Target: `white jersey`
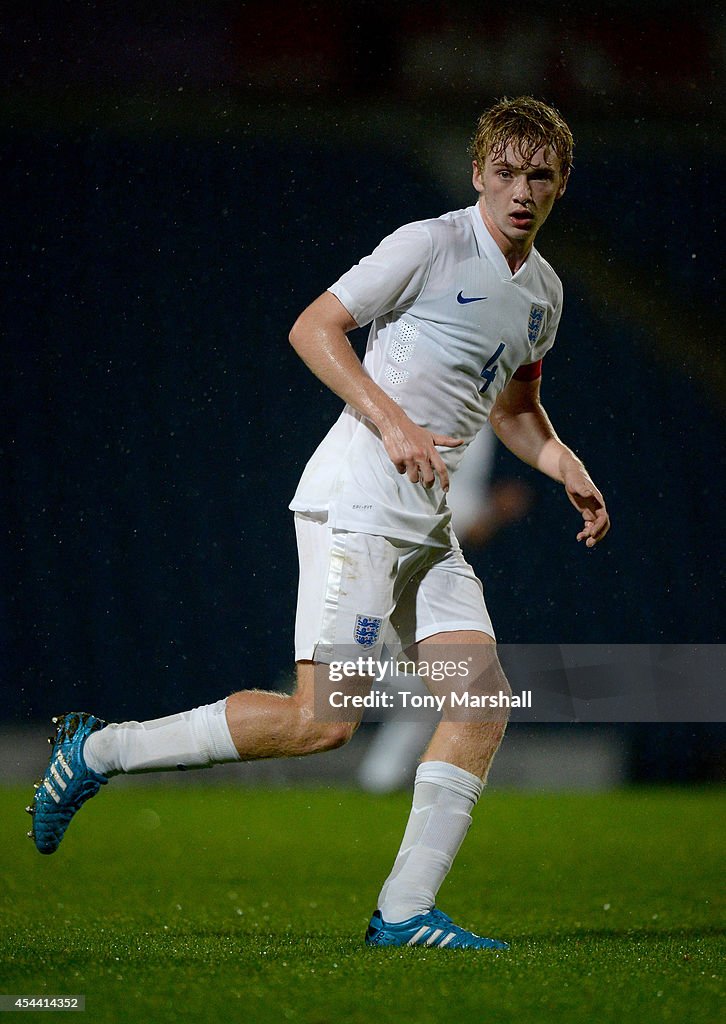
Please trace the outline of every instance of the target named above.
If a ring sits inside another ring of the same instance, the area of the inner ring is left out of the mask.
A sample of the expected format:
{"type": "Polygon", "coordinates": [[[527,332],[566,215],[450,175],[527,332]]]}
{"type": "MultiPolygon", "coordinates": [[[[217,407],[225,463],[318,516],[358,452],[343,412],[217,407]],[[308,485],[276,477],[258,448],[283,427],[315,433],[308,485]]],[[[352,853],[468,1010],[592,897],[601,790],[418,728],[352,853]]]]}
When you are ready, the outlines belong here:
{"type": "Polygon", "coordinates": [[[487,510],[490,502],[490,481],[494,464],[496,444],[496,438],[489,424],[485,424],[467,447],[466,458],[462,460],[452,479],[447,501],[452,513],[451,523],[458,537],[465,535],[487,510]]]}
{"type": "MultiPolygon", "coordinates": [[[[445,434],[466,442],[458,448],[437,448],[452,475],[470,442],[485,421],[497,396],[520,366],[538,361],[553,344],[562,306],[562,285],[553,270],[534,248],[515,275],[484,224],[477,205],[441,217],[405,225],[383,240],[373,253],[347,272],[330,289],[360,326],[372,322],[363,366],[368,374],[415,422],[435,434],[445,434]]],[[[439,478],[429,490],[396,471],[374,425],[347,405],[308,463],[289,508],[308,514],[327,513],[329,525],[336,528],[437,546],[451,545],[450,514],[439,478]]]]}

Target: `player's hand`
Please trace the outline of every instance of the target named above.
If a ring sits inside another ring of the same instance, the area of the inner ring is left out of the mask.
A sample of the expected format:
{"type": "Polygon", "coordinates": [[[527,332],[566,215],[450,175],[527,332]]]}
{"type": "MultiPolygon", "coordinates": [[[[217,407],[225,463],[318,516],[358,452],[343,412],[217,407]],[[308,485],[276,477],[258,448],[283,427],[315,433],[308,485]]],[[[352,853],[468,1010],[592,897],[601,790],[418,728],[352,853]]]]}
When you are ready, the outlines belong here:
{"type": "Polygon", "coordinates": [[[407,417],[381,430],[381,437],[387,453],[399,473],[404,474],[414,483],[422,483],[425,488],[432,488],[438,473],[442,488],[446,492],[449,488],[449,478],[446,466],[435,446],[458,447],[464,442],[445,435],[434,434],[415,424],[407,417]]]}
{"type": "Polygon", "coordinates": [[[582,515],[584,522],[583,528],[577,535],[577,542],[584,541],[587,548],[591,548],[604,538],[610,527],[610,520],[603,496],[582,465],[578,463],[565,470],[563,482],[569,499],[582,515]]]}

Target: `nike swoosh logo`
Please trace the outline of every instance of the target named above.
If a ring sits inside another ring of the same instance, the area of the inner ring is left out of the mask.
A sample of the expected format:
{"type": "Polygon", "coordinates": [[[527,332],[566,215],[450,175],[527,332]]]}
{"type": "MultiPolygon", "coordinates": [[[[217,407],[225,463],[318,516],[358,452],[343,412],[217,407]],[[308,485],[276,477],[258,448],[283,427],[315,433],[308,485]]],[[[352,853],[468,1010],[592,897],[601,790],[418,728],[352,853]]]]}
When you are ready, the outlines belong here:
{"type": "Polygon", "coordinates": [[[488,296],[476,297],[464,297],[463,292],[464,291],[460,291],[457,296],[457,303],[464,304],[485,300],[488,296]]]}

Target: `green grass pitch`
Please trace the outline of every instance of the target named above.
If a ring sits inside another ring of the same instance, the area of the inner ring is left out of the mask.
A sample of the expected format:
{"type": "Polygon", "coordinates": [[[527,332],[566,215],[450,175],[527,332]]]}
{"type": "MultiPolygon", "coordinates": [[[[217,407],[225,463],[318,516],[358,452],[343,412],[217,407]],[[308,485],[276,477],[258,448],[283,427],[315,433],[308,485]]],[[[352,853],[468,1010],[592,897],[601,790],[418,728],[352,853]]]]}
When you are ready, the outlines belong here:
{"type": "Polygon", "coordinates": [[[26,838],[28,790],[0,789],[4,839],[0,847],[0,994],[85,994],[87,1022],[302,1022],[316,1024],[344,1022],[491,1022],[495,1024],[715,1022],[723,1012],[723,794],[717,790],[628,790],[602,796],[486,792],[454,869],[439,894],[439,905],[459,923],[512,942],[509,953],[366,949],[361,942],[380,885],[395,854],[410,804],[407,796],[376,797],[340,789],[274,790],[203,786],[116,787],[112,784],[82,810],[57,854],[42,858],[26,838]]]}

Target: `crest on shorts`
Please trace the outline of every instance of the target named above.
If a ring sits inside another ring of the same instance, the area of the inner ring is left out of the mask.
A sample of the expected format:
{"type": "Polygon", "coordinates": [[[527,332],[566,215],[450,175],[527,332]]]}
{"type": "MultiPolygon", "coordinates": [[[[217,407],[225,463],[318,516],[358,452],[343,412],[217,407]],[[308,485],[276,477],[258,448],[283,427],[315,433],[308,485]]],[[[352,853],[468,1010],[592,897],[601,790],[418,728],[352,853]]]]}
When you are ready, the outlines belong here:
{"type": "Polygon", "coordinates": [[[535,344],[539,338],[543,323],[546,310],[545,307],[537,304],[531,304],[528,322],[528,340],[531,345],[535,344]]]}
{"type": "Polygon", "coordinates": [[[360,645],[367,648],[374,646],[379,638],[383,618],[358,614],[355,620],[353,635],[355,642],[360,645]]]}

